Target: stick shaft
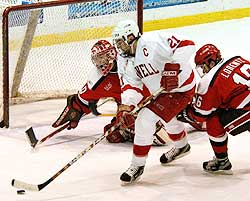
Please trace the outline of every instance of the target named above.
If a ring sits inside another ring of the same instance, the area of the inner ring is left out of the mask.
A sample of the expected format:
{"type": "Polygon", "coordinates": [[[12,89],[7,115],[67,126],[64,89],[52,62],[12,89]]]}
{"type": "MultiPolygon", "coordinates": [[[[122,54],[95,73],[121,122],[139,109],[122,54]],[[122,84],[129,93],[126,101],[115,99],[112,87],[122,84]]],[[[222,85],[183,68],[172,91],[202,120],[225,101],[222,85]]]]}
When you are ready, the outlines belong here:
{"type": "MultiPolygon", "coordinates": [[[[17,188],[21,188],[25,190],[39,191],[46,187],[49,184],[54,180],[66,170],[76,162],[90,150],[97,144],[100,142],[107,136],[120,126],[120,123],[118,123],[113,126],[102,135],[93,142],[86,148],[82,151],[74,158],[61,169],[46,181],[44,183],[37,185],[27,183],[17,180],[13,179],[12,182],[12,186],[16,187],[17,188]]],[[[163,89],[161,88],[155,92],[150,96],[147,98],[138,106],[133,110],[132,109],[131,114],[135,114],[136,113],[141,109],[151,102],[151,100],[155,99],[158,95],[162,93],[163,89]]]]}
{"type": "Polygon", "coordinates": [[[38,144],[40,144],[49,139],[58,133],[62,131],[68,127],[69,125],[69,123],[68,123],[64,125],[51,133],[40,140],[39,140],[38,144]]]}
{"type": "MultiPolygon", "coordinates": [[[[60,127],[51,133],[50,133],[41,139],[39,140],[37,139],[33,129],[32,127],[26,131],[27,135],[28,139],[29,137],[30,145],[34,148],[38,145],[44,143],[42,142],[46,141],[51,138],[55,135],[59,133],[65,129],[69,127],[70,122],[60,127]]],[[[108,102],[109,101],[113,100],[112,98],[108,98],[106,99],[98,105],[96,106],[99,107],[108,102]]],[[[105,114],[103,116],[110,116],[106,114],[105,114]]],[[[100,116],[102,116],[102,115],[101,113],[100,116]]],[[[84,114],[83,117],[85,116],[84,114]]]]}
{"type": "Polygon", "coordinates": [[[27,183],[14,179],[12,181],[12,186],[18,188],[30,191],[40,191],[54,180],[66,170],[76,162],[90,150],[97,144],[103,140],[109,133],[116,129],[119,125],[116,125],[112,127],[111,126],[110,130],[106,131],[103,135],[98,138],[93,142],[86,148],[82,151],[74,158],[61,169],[57,172],[51,177],[48,180],[41,184],[36,185],[27,183]]]}

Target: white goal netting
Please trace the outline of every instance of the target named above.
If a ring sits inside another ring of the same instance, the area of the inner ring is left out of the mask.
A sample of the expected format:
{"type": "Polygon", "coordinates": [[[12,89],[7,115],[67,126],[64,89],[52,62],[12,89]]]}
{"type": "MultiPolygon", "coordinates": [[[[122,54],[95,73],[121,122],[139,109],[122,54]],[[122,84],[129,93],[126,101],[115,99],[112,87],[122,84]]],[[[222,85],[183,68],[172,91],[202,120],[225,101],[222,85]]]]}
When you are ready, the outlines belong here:
{"type": "MultiPolygon", "coordinates": [[[[23,9],[11,10],[8,15],[8,32],[9,74],[9,84],[10,102],[15,103],[18,101],[26,101],[59,97],[64,97],[79,90],[87,80],[89,71],[94,67],[90,58],[90,47],[99,39],[106,39],[110,41],[111,33],[113,28],[120,20],[127,19],[133,19],[137,22],[137,0],[124,0],[88,1],[74,4],[71,0],[67,3],[59,1],[51,6],[40,6],[30,9],[23,9]]],[[[2,0],[2,10],[8,4],[13,3],[22,4],[14,0],[7,1],[2,0]]]]}

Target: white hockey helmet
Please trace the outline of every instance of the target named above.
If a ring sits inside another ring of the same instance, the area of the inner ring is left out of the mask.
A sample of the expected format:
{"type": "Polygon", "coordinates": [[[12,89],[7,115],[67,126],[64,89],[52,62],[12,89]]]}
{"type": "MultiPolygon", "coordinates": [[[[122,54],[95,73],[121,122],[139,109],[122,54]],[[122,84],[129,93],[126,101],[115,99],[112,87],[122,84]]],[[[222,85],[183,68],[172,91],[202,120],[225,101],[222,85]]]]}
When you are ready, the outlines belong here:
{"type": "Polygon", "coordinates": [[[120,21],[114,29],[112,33],[112,37],[114,45],[121,56],[129,56],[129,52],[130,46],[134,41],[140,37],[140,34],[138,25],[132,20],[122,20],[124,21],[120,21]],[[121,48],[121,44],[118,43],[122,41],[124,42],[123,48],[122,46],[121,48]]]}

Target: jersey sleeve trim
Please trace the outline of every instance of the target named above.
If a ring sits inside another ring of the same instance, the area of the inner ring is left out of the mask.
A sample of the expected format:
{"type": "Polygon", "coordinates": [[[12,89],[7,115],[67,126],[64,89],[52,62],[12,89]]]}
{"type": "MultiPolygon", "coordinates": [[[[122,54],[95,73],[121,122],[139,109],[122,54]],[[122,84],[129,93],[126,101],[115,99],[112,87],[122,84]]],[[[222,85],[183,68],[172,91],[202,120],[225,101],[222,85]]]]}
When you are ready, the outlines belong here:
{"type": "Polygon", "coordinates": [[[87,108],[89,103],[87,100],[86,100],[82,98],[81,97],[78,93],[78,97],[82,104],[86,106],[87,108]]]}
{"type": "Polygon", "coordinates": [[[180,87],[181,87],[191,84],[194,80],[195,79],[194,72],[192,71],[189,77],[180,87]]]}
{"type": "Polygon", "coordinates": [[[121,91],[123,92],[129,89],[135,90],[136,92],[142,94],[143,96],[142,91],[142,90],[138,88],[134,87],[130,86],[132,85],[127,84],[126,85],[122,87],[121,91]]]}
{"type": "Polygon", "coordinates": [[[177,47],[178,48],[184,47],[187,46],[195,45],[195,43],[193,41],[189,40],[185,40],[181,41],[177,47]]]}
{"type": "Polygon", "coordinates": [[[104,82],[103,81],[106,77],[107,76],[103,76],[93,85],[92,90],[94,91],[100,84],[100,83],[104,82]]]}

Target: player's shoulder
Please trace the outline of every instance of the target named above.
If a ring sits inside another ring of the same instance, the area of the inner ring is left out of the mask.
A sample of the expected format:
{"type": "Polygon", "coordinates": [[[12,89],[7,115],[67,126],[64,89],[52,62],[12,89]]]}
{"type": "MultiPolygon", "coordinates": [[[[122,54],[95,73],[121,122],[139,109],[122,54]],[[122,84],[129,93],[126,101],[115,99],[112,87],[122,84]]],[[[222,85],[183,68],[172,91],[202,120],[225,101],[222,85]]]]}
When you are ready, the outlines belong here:
{"type": "Polygon", "coordinates": [[[161,51],[165,52],[165,48],[168,48],[169,45],[168,44],[167,36],[162,33],[162,31],[154,31],[150,32],[147,32],[142,35],[139,40],[137,46],[138,49],[142,49],[146,47],[147,49],[151,49],[154,53],[157,52],[161,52],[161,51]]]}
{"type": "Polygon", "coordinates": [[[142,35],[140,39],[141,41],[148,42],[152,41],[153,42],[158,42],[158,41],[163,39],[166,40],[174,34],[171,33],[163,30],[160,30],[156,31],[146,32],[143,34],[142,35]]]}
{"type": "Polygon", "coordinates": [[[175,44],[179,43],[183,40],[184,40],[188,39],[183,35],[174,33],[164,30],[159,30],[157,31],[147,32],[142,35],[139,41],[138,45],[142,47],[145,46],[150,47],[157,47],[158,50],[161,47],[165,49],[169,49],[173,50],[173,44],[175,44]]]}
{"type": "Polygon", "coordinates": [[[213,83],[215,78],[216,80],[216,74],[220,68],[221,65],[217,65],[214,67],[206,74],[201,78],[198,84],[198,93],[201,94],[205,94],[208,90],[211,85],[212,81],[213,83]]]}
{"type": "Polygon", "coordinates": [[[102,77],[103,76],[100,71],[96,68],[92,68],[88,76],[88,81],[87,79],[88,87],[91,89],[94,85],[95,87],[95,85],[102,77]]]}
{"type": "Polygon", "coordinates": [[[124,69],[128,66],[132,65],[133,67],[134,61],[134,57],[123,57],[118,54],[117,57],[117,64],[118,72],[122,69],[124,69]]]}
{"type": "Polygon", "coordinates": [[[249,60],[246,59],[241,56],[232,56],[234,57],[229,57],[225,58],[223,63],[220,65],[224,66],[229,65],[227,64],[234,66],[241,66],[243,64],[250,64],[249,60]]]}

